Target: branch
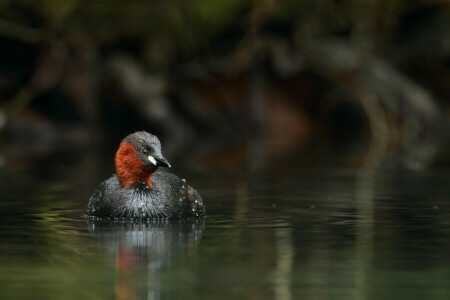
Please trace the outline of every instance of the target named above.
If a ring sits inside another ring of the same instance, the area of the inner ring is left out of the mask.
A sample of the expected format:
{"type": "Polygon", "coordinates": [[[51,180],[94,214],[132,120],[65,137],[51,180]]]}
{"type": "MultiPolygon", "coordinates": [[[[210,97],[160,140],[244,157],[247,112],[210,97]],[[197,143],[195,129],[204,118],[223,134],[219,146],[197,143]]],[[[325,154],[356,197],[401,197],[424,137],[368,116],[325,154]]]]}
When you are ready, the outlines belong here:
{"type": "Polygon", "coordinates": [[[38,29],[29,28],[24,26],[18,25],[2,19],[0,19],[0,35],[6,37],[17,40],[27,43],[38,43],[42,41],[44,36],[42,30],[38,29]]]}

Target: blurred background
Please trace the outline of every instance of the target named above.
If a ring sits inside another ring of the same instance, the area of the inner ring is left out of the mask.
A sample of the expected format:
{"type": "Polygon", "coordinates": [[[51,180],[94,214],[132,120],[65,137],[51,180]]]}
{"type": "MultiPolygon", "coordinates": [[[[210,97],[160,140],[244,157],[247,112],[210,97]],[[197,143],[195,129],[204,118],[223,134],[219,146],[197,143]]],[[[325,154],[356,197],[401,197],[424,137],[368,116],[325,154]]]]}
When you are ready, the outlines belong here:
{"type": "MultiPolygon", "coordinates": [[[[256,147],[262,157],[287,156],[312,143],[324,144],[333,151],[347,151],[352,164],[372,164],[385,154],[416,143],[441,141],[448,138],[450,23],[448,2],[433,0],[410,1],[402,0],[370,1],[290,1],[198,0],[187,3],[183,1],[87,1],[65,0],[17,1],[0,0],[0,123],[2,148],[17,144],[26,151],[40,151],[60,145],[85,147],[109,141],[114,145],[130,132],[143,129],[157,134],[166,145],[165,150],[175,154],[188,150],[192,153],[200,149],[212,156],[219,151],[214,146],[222,143],[220,160],[238,160],[240,151],[252,140],[258,140],[256,147]]],[[[429,154],[429,150],[423,149],[419,156],[429,154]]]]}
{"type": "Polygon", "coordinates": [[[449,299],[450,207],[449,196],[450,160],[450,2],[445,0],[187,0],[0,0],[0,298],[5,299],[192,299],[449,299]],[[205,201],[209,218],[197,224],[86,224],[85,207],[95,187],[114,172],[113,156],[121,139],[137,130],[146,130],[160,137],[164,156],[172,163],[172,170],[199,190],[205,201]]]}

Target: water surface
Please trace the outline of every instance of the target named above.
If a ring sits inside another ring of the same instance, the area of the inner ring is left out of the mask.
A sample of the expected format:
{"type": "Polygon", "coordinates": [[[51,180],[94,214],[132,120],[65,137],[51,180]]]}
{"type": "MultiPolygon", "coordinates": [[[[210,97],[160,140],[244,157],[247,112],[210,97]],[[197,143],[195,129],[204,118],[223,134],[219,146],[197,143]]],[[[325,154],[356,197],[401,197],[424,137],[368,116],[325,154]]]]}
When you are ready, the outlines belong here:
{"type": "Polygon", "coordinates": [[[239,172],[233,175],[222,175],[217,172],[194,172],[188,169],[174,169],[200,190],[207,206],[208,216],[205,220],[192,223],[180,221],[147,223],[91,222],[85,218],[84,211],[89,196],[96,184],[109,175],[107,166],[97,172],[87,171],[89,166],[100,164],[95,160],[62,155],[56,159],[35,161],[29,164],[3,168],[0,177],[0,299],[334,299],[450,299],[450,185],[450,169],[443,168],[410,172],[400,167],[381,168],[376,171],[335,166],[286,166],[270,172],[239,172]]]}

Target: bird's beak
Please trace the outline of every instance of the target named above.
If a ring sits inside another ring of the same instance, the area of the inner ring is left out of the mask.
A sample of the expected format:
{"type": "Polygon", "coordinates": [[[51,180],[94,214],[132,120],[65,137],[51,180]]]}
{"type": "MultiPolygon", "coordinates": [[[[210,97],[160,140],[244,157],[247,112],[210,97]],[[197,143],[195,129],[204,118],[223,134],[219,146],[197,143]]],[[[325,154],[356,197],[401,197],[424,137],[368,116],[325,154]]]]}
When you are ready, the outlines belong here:
{"type": "Polygon", "coordinates": [[[157,166],[166,167],[170,168],[171,166],[169,162],[163,157],[162,156],[158,157],[149,155],[148,158],[148,159],[153,165],[157,166]]]}

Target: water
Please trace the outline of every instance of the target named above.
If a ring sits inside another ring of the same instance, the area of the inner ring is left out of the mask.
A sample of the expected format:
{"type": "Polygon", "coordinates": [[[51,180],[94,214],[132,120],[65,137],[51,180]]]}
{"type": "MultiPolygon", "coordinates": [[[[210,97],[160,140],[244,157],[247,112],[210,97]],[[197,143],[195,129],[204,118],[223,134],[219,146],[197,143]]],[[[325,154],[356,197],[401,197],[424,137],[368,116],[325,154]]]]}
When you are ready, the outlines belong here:
{"type": "Polygon", "coordinates": [[[207,206],[208,218],[202,222],[119,223],[89,222],[83,213],[91,192],[99,181],[109,175],[110,165],[97,156],[53,154],[22,163],[7,165],[0,171],[0,299],[396,299],[450,299],[450,202],[449,169],[443,167],[419,171],[409,171],[397,166],[376,170],[352,169],[338,164],[290,165],[261,172],[240,171],[225,175],[209,170],[197,173],[191,169],[174,169],[201,191],[207,206]]]}

